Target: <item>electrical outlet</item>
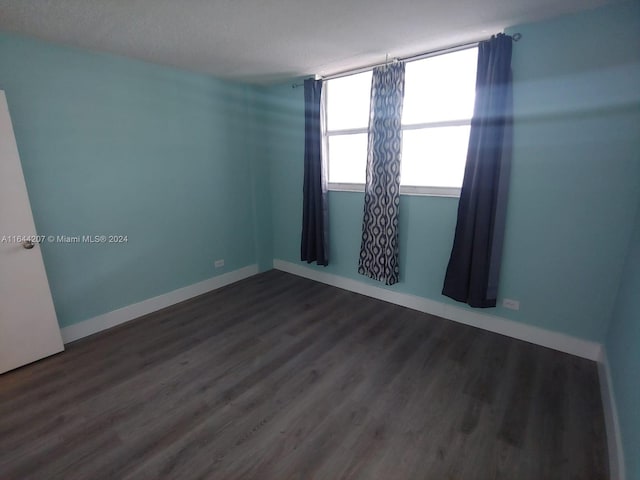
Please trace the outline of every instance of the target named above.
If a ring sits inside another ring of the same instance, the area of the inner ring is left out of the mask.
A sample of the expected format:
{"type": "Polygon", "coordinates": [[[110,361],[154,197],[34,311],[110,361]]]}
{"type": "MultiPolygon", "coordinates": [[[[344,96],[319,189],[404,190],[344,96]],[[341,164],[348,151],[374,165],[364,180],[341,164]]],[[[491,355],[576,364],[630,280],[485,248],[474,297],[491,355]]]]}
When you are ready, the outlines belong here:
{"type": "Polygon", "coordinates": [[[214,262],[215,268],[219,268],[224,267],[224,259],[219,259],[214,262]]]}
{"type": "Polygon", "coordinates": [[[515,310],[519,310],[520,306],[520,304],[518,300],[509,299],[505,298],[504,300],[503,298],[503,307],[508,309],[515,310]]]}

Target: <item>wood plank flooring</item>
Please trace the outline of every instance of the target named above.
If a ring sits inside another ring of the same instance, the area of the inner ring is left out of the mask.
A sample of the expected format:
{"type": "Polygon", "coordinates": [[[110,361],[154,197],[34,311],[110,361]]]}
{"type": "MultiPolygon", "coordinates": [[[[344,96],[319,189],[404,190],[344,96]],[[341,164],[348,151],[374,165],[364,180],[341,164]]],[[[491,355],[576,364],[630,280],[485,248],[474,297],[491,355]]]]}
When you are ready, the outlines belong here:
{"type": "Polygon", "coordinates": [[[257,480],[420,479],[588,480],[608,478],[607,445],[595,363],[272,270],[69,345],[66,352],[0,376],[0,479],[253,479],[257,480]]]}

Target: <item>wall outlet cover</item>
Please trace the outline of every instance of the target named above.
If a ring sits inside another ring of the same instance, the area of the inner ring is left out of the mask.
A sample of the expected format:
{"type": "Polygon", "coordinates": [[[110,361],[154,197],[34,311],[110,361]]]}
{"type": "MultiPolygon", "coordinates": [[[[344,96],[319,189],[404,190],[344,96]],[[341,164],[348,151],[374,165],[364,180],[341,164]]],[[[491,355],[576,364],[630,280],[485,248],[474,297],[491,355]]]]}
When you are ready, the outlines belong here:
{"type": "Polygon", "coordinates": [[[502,303],[504,308],[510,309],[513,310],[519,310],[520,306],[520,304],[518,300],[509,299],[505,298],[502,303]]]}

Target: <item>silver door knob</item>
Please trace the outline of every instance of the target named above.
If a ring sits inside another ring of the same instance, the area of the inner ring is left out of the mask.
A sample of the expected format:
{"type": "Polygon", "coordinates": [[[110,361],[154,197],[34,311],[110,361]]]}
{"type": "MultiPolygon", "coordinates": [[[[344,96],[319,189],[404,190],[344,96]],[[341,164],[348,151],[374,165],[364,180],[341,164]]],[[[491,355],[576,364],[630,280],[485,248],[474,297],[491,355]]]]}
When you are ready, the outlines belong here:
{"type": "Polygon", "coordinates": [[[32,249],[34,246],[34,242],[33,242],[30,240],[26,240],[21,243],[23,247],[23,248],[28,249],[32,249]]]}

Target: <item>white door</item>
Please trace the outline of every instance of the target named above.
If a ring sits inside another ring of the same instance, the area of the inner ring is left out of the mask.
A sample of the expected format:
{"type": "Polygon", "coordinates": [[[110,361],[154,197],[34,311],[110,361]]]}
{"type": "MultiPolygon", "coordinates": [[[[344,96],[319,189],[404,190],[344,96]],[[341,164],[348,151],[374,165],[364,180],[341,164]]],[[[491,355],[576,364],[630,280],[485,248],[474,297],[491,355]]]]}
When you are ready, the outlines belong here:
{"type": "Polygon", "coordinates": [[[36,232],[8,108],[5,93],[0,90],[0,374],[10,370],[64,350],[59,328],[45,271],[39,244],[21,243],[25,237],[35,237],[36,232]]]}

